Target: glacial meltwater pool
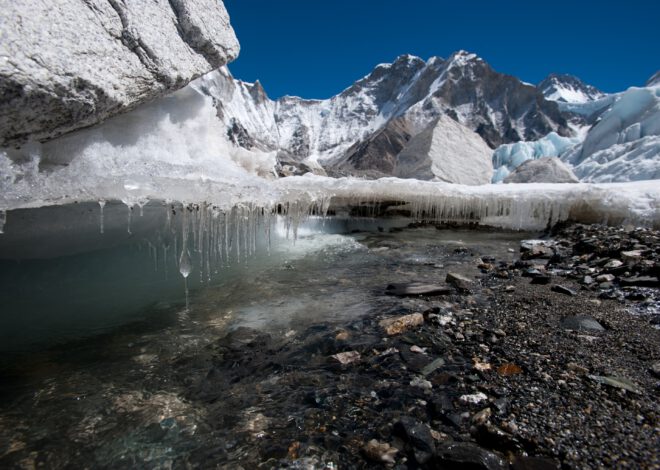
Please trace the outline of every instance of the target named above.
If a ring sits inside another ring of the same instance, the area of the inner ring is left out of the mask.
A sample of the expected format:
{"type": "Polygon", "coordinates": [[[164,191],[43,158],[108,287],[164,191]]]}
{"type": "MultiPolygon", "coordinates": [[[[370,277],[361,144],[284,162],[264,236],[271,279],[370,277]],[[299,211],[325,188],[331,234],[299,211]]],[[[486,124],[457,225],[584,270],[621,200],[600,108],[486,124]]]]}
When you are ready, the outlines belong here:
{"type": "Polygon", "coordinates": [[[300,224],[295,241],[284,221],[239,214],[227,224],[206,223],[191,210],[187,217],[198,217],[186,235],[177,227],[166,236],[152,227],[161,226],[168,210],[176,222],[181,216],[181,208],[147,204],[141,217],[136,208],[128,235],[125,206],[108,204],[104,209],[104,227],[101,235],[98,206],[30,210],[9,215],[0,243],[0,287],[2,302],[0,317],[0,467],[7,468],[183,468],[187,465],[251,468],[268,457],[253,451],[255,442],[269,439],[269,433],[304,420],[305,409],[295,397],[295,383],[279,381],[286,366],[321,355],[323,350],[307,346],[316,333],[351,328],[362,318],[390,311],[414,311],[420,299],[399,299],[383,294],[390,282],[443,282],[449,270],[476,276],[479,255],[488,254],[500,261],[512,261],[526,233],[437,229],[433,227],[405,228],[407,220],[312,218],[300,224]],[[266,343],[286,351],[288,359],[240,374],[242,356],[266,343]],[[182,236],[188,237],[190,263],[188,307],[181,272],[182,236]],[[221,387],[209,391],[205,381],[211,374],[222,374],[223,367],[234,372],[221,387]],[[50,226],[33,226],[45,217],[50,226]],[[70,221],[58,227],[56,220],[70,221]]]}

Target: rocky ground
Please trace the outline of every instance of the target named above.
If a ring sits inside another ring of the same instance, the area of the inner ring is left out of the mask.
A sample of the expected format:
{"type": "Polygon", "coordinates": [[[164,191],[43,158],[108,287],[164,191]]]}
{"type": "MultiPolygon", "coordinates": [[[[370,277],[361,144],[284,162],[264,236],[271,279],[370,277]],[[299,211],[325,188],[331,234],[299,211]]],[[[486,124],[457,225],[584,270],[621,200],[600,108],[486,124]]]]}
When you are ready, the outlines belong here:
{"type": "MultiPolygon", "coordinates": [[[[542,240],[513,241],[499,248],[498,254],[475,252],[494,245],[451,245],[440,242],[443,233],[428,227],[419,228],[432,242],[431,251],[403,252],[397,232],[356,235],[371,253],[381,257],[390,285],[375,282],[373,310],[359,319],[306,323],[312,326],[276,333],[242,327],[191,347],[177,347],[178,329],[151,348],[148,337],[164,333],[147,329],[146,337],[130,326],[130,335],[116,334],[61,351],[68,359],[45,364],[60,372],[12,403],[11,386],[0,419],[0,468],[101,468],[346,469],[350,468],[453,469],[660,468],[660,285],[660,231],[575,225],[559,228],[542,240]],[[72,367],[90,360],[100,368],[72,367]],[[147,351],[134,357],[133,342],[147,351]]],[[[349,281],[342,281],[333,295],[345,294],[349,281]]]]}
{"type": "Polygon", "coordinates": [[[480,267],[482,274],[474,279],[450,275],[437,284],[394,284],[383,288],[383,294],[402,298],[401,307],[338,328],[319,325],[285,341],[243,327],[216,343],[212,362],[198,363],[195,357],[184,358],[176,365],[190,392],[187,400],[206,403],[217,411],[208,425],[217,432],[236,423],[230,410],[255,406],[255,415],[238,425],[243,431],[219,447],[192,454],[186,465],[231,462],[226,468],[421,468],[522,469],[583,468],[660,468],[660,332],[658,328],[660,232],[649,230],[576,225],[558,229],[549,239],[522,243],[519,261],[506,264],[481,253],[463,253],[480,267]],[[402,299],[418,298],[416,310],[402,299]],[[237,387],[254,393],[234,393],[237,387]]]}

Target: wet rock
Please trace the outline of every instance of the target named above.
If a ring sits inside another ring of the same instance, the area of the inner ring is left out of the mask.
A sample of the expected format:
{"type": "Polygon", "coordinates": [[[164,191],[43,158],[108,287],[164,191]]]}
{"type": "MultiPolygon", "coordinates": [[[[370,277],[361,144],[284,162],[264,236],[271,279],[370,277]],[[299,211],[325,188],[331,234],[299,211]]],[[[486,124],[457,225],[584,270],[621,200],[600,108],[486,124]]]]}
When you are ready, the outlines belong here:
{"type": "Polygon", "coordinates": [[[479,470],[502,470],[509,469],[506,461],[494,453],[486,450],[474,444],[466,442],[453,442],[439,444],[434,461],[436,468],[452,470],[464,469],[479,470]]]}
{"type": "Polygon", "coordinates": [[[544,275],[540,275],[532,278],[530,284],[541,285],[545,285],[549,284],[551,280],[550,276],[544,275]]]}
{"type": "Polygon", "coordinates": [[[589,375],[588,377],[593,380],[601,384],[616,388],[624,389],[633,393],[640,394],[641,392],[637,385],[626,379],[617,377],[609,376],[603,376],[589,375]]]}
{"type": "Polygon", "coordinates": [[[596,277],[596,281],[600,283],[609,283],[613,282],[616,278],[614,275],[610,274],[603,274],[596,277]]]}
{"type": "Polygon", "coordinates": [[[423,376],[427,376],[431,374],[441,367],[445,364],[445,360],[442,358],[437,358],[427,365],[422,368],[420,372],[423,376]]]}
{"type": "Polygon", "coordinates": [[[408,283],[404,284],[391,284],[387,286],[385,294],[401,297],[418,296],[424,295],[427,296],[438,296],[451,294],[451,289],[445,285],[417,283],[408,283]]]}
{"type": "Polygon", "coordinates": [[[539,270],[535,268],[529,268],[525,270],[524,270],[522,274],[523,277],[532,277],[530,278],[541,276],[543,275],[540,270],[539,270]]]}
{"type": "Polygon", "coordinates": [[[356,351],[346,351],[348,352],[343,352],[332,355],[331,357],[336,360],[342,364],[348,364],[359,361],[361,357],[360,353],[356,351]]]}
{"type": "Polygon", "coordinates": [[[409,369],[415,372],[421,373],[424,368],[428,366],[431,361],[427,355],[423,355],[416,353],[412,352],[408,349],[401,349],[399,354],[409,369]]]}
{"type": "Polygon", "coordinates": [[[459,400],[464,403],[471,404],[478,404],[488,399],[487,395],[481,392],[478,392],[474,394],[467,394],[460,396],[459,400]]]}
{"type": "Polygon", "coordinates": [[[573,290],[564,286],[560,285],[555,285],[551,287],[551,291],[571,296],[575,296],[576,292],[573,290]]]}
{"type": "Polygon", "coordinates": [[[432,458],[435,451],[435,443],[430,430],[428,426],[418,421],[411,417],[404,416],[394,425],[394,433],[408,442],[413,448],[415,460],[420,464],[425,464],[432,458]]]}
{"type": "Polygon", "coordinates": [[[431,390],[433,386],[431,382],[420,377],[415,377],[410,381],[409,385],[415,387],[420,388],[426,390],[431,390]]]}
{"type": "Polygon", "coordinates": [[[623,251],[621,252],[621,256],[624,260],[631,261],[637,261],[641,259],[643,255],[642,250],[633,250],[629,251],[623,251]]]}
{"type": "Polygon", "coordinates": [[[501,376],[506,377],[519,374],[523,372],[521,368],[515,364],[511,363],[505,363],[497,368],[497,373],[501,376]]]}
{"type": "Polygon", "coordinates": [[[557,461],[552,459],[539,457],[517,456],[512,464],[512,470],[558,470],[562,467],[557,461]]]}
{"type": "Polygon", "coordinates": [[[573,315],[565,317],[561,320],[561,324],[562,328],[571,330],[580,331],[594,331],[601,332],[606,330],[597,320],[590,316],[586,315],[573,315]]]}
{"type": "Polygon", "coordinates": [[[389,336],[397,335],[411,328],[422,325],[424,322],[424,316],[420,313],[415,313],[411,314],[393,318],[383,319],[379,324],[389,336]]]}
{"type": "Polygon", "coordinates": [[[660,378],[660,361],[653,364],[650,369],[651,373],[657,377],[660,378]]]}
{"type": "Polygon", "coordinates": [[[471,419],[472,423],[479,425],[482,425],[486,423],[490,418],[492,414],[492,410],[489,408],[484,408],[484,409],[474,415],[471,419]]]}
{"type": "Polygon", "coordinates": [[[614,259],[605,264],[604,267],[606,269],[615,269],[621,267],[623,264],[620,260],[614,259]]]}
{"type": "Polygon", "coordinates": [[[623,286],[654,287],[660,287],[660,283],[658,277],[652,276],[637,276],[633,277],[625,277],[620,279],[620,284],[623,286]]]}
{"type": "Polygon", "coordinates": [[[382,443],[373,438],[363,447],[363,451],[366,457],[375,462],[394,464],[395,462],[395,456],[399,450],[386,443],[382,443]]]}
{"type": "Polygon", "coordinates": [[[446,282],[450,284],[455,287],[458,291],[462,293],[467,294],[471,293],[471,288],[473,281],[469,278],[460,274],[449,272],[446,277],[446,282]]]}

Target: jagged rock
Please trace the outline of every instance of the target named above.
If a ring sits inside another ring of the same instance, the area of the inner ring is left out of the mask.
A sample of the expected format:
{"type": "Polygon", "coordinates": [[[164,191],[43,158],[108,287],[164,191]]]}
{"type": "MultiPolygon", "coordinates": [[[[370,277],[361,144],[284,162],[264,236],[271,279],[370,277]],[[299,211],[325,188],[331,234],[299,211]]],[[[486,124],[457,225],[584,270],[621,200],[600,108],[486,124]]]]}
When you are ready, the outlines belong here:
{"type": "Polygon", "coordinates": [[[524,162],[516,168],[504,179],[503,183],[575,183],[579,182],[578,178],[572,172],[559,158],[553,157],[546,157],[534,160],[528,160],[524,162]]]}
{"type": "Polygon", "coordinates": [[[19,145],[29,139],[47,140],[69,131],[94,124],[104,119],[184,86],[196,77],[220,67],[237,56],[239,47],[227,13],[221,0],[155,0],[147,2],[126,2],[115,0],[59,0],[56,7],[49,3],[32,0],[16,0],[5,4],[0,11],[0,23],[11,27],[3,28],[3,39],[0,43],[0,56],[11,59],[0,61],[0,94],[3,103],[0,109],[0,146],[19,145]]]}

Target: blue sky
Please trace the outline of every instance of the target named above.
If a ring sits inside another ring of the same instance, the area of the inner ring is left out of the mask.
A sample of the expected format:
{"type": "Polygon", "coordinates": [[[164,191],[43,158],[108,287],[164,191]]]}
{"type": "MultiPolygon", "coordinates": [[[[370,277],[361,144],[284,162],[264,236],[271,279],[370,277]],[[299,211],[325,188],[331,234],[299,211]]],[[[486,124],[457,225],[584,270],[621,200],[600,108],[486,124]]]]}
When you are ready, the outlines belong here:
{"type": "Polygon", "coordinates": [[[524,81],[536,83],[552,72],[573,74],[607,92],[619,91],[635,85],[642,85],[660,66],[660,1],[629,0],[625,2],[564,0],[544,1],[464,0],[449,2],[429,0],[224,0],[241,45],[241,56],[229,66],[235,77],[248,81],[260,80],[272,99],[286,94],[312,98],[327,98],[341,91],[357,79],[369,73],[377,63],[393,61],[399,54],[410,53],[426,59],[432,56],[448,57],[453,51],[463,49],[477,53],[499,71],[517,76],[524,81]]]}

